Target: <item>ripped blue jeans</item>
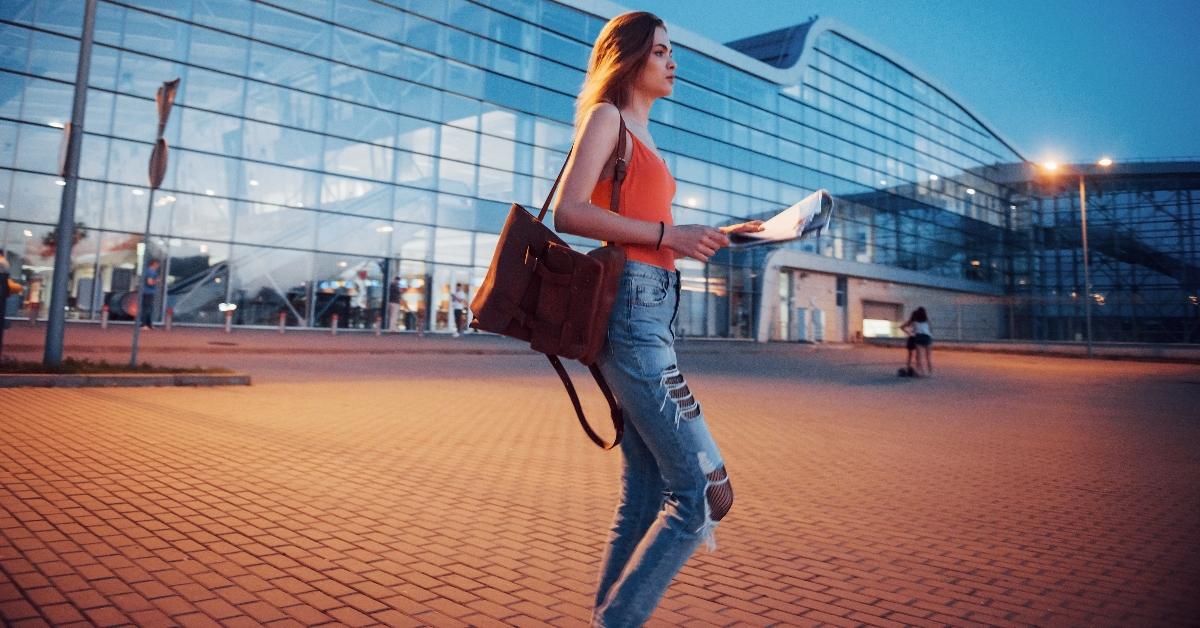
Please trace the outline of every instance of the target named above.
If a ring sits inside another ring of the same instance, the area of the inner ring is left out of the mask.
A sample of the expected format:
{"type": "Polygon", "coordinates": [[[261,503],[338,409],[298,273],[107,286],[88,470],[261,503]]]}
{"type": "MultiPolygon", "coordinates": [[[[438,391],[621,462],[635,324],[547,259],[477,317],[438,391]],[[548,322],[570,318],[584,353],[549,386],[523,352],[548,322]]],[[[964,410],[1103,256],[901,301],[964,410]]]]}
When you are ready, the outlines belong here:
{"type": "Polygon", "coordinates": [[[632,260],[626,265],[610,322],[607,343],[598,364],[623,408],[626,422],[621,448],[624,462],[621,495],[601,569],[592,622],[594,626],[621,627],[642,625],[650,616],[674,577],[702,541],[715,548],[714,528],[731,507],[733,495],[721,456],[705,422],[701,409],[677,366],[672,329],[679,302],[679,274],[632,260]]]}

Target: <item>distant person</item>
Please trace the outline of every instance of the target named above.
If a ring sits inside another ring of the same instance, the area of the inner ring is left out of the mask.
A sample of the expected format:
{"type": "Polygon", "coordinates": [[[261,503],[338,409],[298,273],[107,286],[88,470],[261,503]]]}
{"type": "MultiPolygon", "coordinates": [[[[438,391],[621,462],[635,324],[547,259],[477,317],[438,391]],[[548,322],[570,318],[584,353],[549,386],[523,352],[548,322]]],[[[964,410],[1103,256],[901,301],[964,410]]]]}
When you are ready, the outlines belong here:
{"type": "Polygon", "coordinates": [[[366,319],[368,315],[367,311],[369,303],[368,299],[367,270],[361,269],[357,271],[355,278],[351,282],[351,327],[367,327],[366,319]]]}
{"type": "Polygon", "coordinates": [[[453,336],[457,337],[465,330],[467,313],[467,297],[465,284],[460,284],[455,285],[455,290],[452,295],[451,300],[454,329],[453,336]]]}
{"type": "Polygon", "coordinates": [[[143,276],[144,286],[139,309],[139,318],[141,322],[142,329],[148,330],[153,329],[153,313],[156,295],[160,282],[159,273],[160,261],[152,258],[148,263],[143,276]]]}
{"type": "Polygon", "coordinates": [[[912,373],[921,375],[921,364],[923,355],[925,368],[923,375],[932,376],[931,352],[932,338],[931,329],[925,307],[918,307],[906,322],[900,326],[900,329],[909,335],[908,344],[908,360],[906,368],[912,373]],[[914,354],[916,358],[916,370],[912,371],[914,354]]]}
{"type": "Polygon", "coordinates": [[[10,274],[11,269],[10,264],[4,255],[0,252],[0,275],[6,276],[6,280],[7,292],[3,292],[6,296],[0,305],[6,306],[0,312],[4,313],[0,317],[0,323],[8,327],[8,322],[6,318],[7,312],[7,297],[21,294],[23,290],[23,286],[12,278],[10,274]]]}
{"type": "Polygon", "coordinates": [[[402,327],[402,317],[404,317],[406,308],[403,298],[403,293],[404,287],[400,277],[396,275],[391,282],[388,295],[388,313],[390,329],[393,331],[400,331],[402,327]]]}

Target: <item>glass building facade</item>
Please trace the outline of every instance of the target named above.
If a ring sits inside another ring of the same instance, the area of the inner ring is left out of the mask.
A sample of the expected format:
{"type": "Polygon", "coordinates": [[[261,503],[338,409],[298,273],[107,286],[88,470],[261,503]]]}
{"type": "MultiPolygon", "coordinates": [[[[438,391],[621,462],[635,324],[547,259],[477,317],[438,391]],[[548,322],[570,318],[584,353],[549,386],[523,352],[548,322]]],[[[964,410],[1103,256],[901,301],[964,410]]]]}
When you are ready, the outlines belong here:
{"type": "MultiPolygon", "coordinates": [[[[69,292],[69,319],[96,320],[104,304],[118,318],[136,285],[142,249],[163,262],[167,287],[155,310],[183,323],[223,323],[223,304],[234,304],[236,325],[331,326],[370,327],[377,318],[393,330],[451,330],[451,295],[461,287],[469,293],[482,281],[510,202],[540,206],[572,142],[573,98],[582,81],[590,45],[607,18],[625,9],[600,0],[563,3],[550,0],[100,0],[88,87],[69,292]],[[147,187],[147,164],[154,139],[155,89],[178,76],[182,84],[164,137],[172,149],[166,179],[153,194],[147,187]],[[149,210],[150,238],[142,241],[149,210]]],[[[672,28],[680,70],[675,93],[654,107],[651,129],[678,183],[674,221],[717,225],[768,215],[823,187],[839,200],[832,228],[819,238],[785,246],[839,263],[839,303],[847,303],[846,276],[882,282],[902,270],[904,282],[990,298],[1045,279],[1046,263],[1027,234],[1042,212],[1024,183],[1005,177],[1003,165],[1024,161],[1020,155],[941,89],[852,32],[825,19],[725,46],[672,28]]],[[[45,316],[62,188],[58,174],[63,122],[69,122],[83,15],[83,2],[8,0],[0,5],[0,233],[13,269],[29,287],[25,306],[45,316]]],[[[685,336],[753,337],[764,302],[763,250],[723,253],[707,264],[681,260],[684,293],[677,325],[685,336]]],[[[1010,324],[983,324],[979,337],[1000,337],[1018,328],[1012,309],[990,303],[1010,324]]]]}

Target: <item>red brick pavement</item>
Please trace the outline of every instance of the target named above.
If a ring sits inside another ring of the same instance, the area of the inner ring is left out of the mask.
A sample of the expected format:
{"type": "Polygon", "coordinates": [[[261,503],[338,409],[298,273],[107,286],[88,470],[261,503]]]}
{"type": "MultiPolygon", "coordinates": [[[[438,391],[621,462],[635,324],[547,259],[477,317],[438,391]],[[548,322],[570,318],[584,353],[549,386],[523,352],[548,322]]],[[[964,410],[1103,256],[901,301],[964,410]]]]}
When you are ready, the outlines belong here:
{"type": "MultiPolygon", "coordinates": [[[[583,625],[588,615],[594,572],[615,497],[620,456],[593,450],[575,424],[543,360],[509,357],[510,372],[480,369],[479,356],[376,356],[362,381],[269,383],[229,389],[0,390],[0,620],[13,625],[434,625],[583,625]]],[[[896,354],[873,350],[811,352],[715,346],[681,357],[729,465],[738,500],[719,531],[719,550],[697,555],[682,572],[653,619],[655,625],[1194,625],[1200,621],[1200,430],[1194,409],[1200,400],[1200,374],[1192,366],[1109,363],[971,354],[938,354],[939,377],[915,382],[891,378],[896,354]]]]}

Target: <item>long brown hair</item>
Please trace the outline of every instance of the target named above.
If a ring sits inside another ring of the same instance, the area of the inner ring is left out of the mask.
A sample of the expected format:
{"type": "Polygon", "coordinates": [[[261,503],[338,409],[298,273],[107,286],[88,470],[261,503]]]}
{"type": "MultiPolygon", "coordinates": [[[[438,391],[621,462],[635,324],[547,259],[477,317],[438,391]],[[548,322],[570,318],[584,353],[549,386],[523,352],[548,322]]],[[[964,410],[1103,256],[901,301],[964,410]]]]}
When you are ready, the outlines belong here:
{"type": "Polygon", "coordinates": [[[655,31],[659,27],[666,28],[664,21],[650,12],[637,11],[621,14],[611,19],[604,27],[597,38],[590,56],[586,77],[576,101],[575,125],[580,126],[583,117],[592,106],[600,102],[611,102],[619,108],[624,105],[627,97],[626,91],[644,67],[653,44],[655,31]]]}

